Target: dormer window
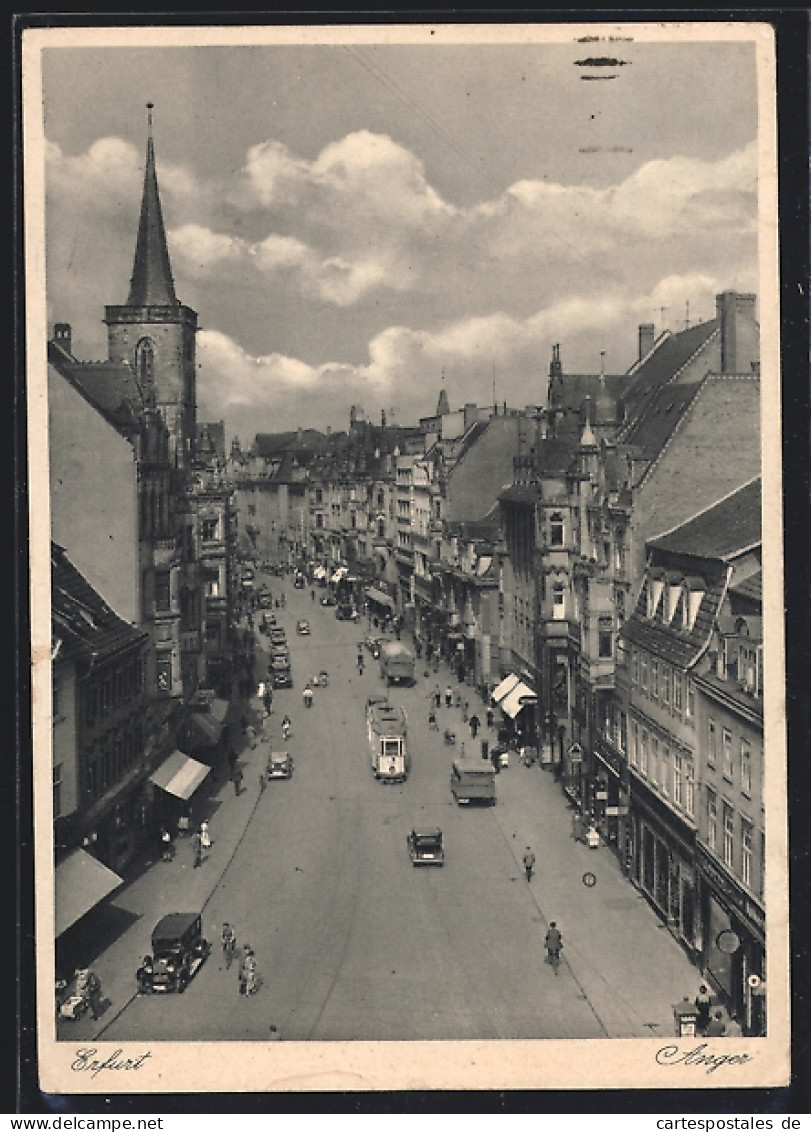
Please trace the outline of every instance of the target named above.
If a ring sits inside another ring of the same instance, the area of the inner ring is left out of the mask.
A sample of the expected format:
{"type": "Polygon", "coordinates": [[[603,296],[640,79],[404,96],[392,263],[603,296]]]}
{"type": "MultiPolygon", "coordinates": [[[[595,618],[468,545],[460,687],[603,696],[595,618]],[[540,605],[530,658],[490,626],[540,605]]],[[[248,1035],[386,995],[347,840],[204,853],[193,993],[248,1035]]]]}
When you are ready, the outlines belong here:
{"type": "Polygon", "coordinates": [[[669,573],[665,575],[664,584],[664,602],[662,614],[663,621],[668,625],[672,622],[677,609],[681,592],[682,580],[681,575],[669,573]]]}
{"type": "Polygon", "coordinates": [[[646,582],[646,618],[653,619],[661,600],[664,587],[664,572],[659,568],[653,568],[648,571],[646,582]]]}

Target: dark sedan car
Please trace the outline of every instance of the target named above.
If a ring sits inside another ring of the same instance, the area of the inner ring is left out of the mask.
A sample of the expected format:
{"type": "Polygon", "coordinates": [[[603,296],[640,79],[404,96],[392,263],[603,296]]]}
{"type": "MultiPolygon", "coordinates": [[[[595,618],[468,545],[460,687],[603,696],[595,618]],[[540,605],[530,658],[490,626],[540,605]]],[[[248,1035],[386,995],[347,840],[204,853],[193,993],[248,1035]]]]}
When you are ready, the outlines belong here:
{"type": "Polygon", "coordinates": [[[408,835],[407,840],[412,865],[444,865],[444,857],[443,836],[441,830],[437,827],[414,827],[408,835]]]}

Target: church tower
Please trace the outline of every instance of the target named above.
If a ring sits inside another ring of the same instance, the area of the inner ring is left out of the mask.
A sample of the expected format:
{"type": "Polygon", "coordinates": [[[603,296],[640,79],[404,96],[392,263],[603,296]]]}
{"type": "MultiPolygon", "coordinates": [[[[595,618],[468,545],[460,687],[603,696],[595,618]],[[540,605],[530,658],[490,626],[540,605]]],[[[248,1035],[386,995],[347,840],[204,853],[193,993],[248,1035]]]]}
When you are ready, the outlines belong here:
{"type": "Polygon", "coordinates": [[[105,322],[108,328],[108,355],[111,362],[130,364],[145,402],[156,406],[169,430],[175,466],[188,469],[193,459],[196,439],[196,347],[197,313],[176,299],[158,187],[152,131],[152,106],[149,102],[146,160],[141,209],[129,295],[126,305],[105,307],[105,322]]]}

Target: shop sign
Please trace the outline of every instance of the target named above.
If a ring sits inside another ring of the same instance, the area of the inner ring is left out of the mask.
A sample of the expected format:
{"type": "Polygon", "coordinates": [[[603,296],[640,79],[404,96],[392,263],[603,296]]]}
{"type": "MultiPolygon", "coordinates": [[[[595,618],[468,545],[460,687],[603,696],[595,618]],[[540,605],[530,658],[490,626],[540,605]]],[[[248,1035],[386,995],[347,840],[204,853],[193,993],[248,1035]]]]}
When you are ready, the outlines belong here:
{"type": "Polygon", "coordinates": [[[626,817],[629,812],[628,806],[622,805],[611,805],[605,807],[605,817],[626,817]]]}
{"type": "Polygon", "coordinates": [[[595,791],[595,799],[599,801],[607,801],[608,797],[608,792],[604,789],[599,789],[595,791]]]}

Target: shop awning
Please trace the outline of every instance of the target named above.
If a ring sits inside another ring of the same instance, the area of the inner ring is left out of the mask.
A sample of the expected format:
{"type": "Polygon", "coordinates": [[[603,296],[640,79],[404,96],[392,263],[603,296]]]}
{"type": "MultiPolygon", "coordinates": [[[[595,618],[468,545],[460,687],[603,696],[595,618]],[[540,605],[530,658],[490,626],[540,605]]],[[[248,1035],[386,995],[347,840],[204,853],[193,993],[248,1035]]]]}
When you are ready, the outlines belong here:
{"type": "Polygon", "coordinates": [[[191,732],[191,741],[198,746],[215,746],[219,740],[223,729],[222,723],[218,721],[209,713],[194,713],[190,716],[191,732]]]}
{"type": "Polygon", "coordinates": [[[167,792],[183,800],[188,800],[212,769],[179,751],[175,751],[150,777],[150,781],[167,792]]]}
{"type": "Polygon", "coordinates": [[[59,936],[123,883],[122,878],[82,849],[76,849],[58,865],[55,872],[55,936],[59,936]]]}
{"type": "Polygon", "coordinates": [[[325,578],[327,573],[326,569],[322,566],[318,566],[313,570],[313,575],[314,579],[319,580],[325,578]]]}
{"type": "Polygon", "coordinates": [[[367,596],[368,600],[376,604],[383,606],[392,610],[394,609],[394,602],[388,595],[374,588],[370,588],[367,592],[367,596]]]}
{"type": "Polygon", "coordinates": [[[212,703],[210,709],[211,716],[219,723],[223,723],[226,717],[229,705],[227,700],[215,698],[212,703]]]}
{"type": "Polygon", "coordinates": [[[501,681],[494,690],[492,694],[492,699],[498,704],[515,688],[520,681],[519,677],[515,673],[511,673],[501,681]]]}
{"type": "Polygon", "coordinates": [[[333,583],[337,583],[341,581],[348,572],[348,570],[344,567],[340,567],[335,570],[331,576],[330,581],[333,583]]]}
{"type": "Polygon", "coordinates": [[[515,687],[501,701],[499,705],[502,711],[512,719],[525,707],[537,702],[537,696],[531,687],[519,680],[515,687]]]}

